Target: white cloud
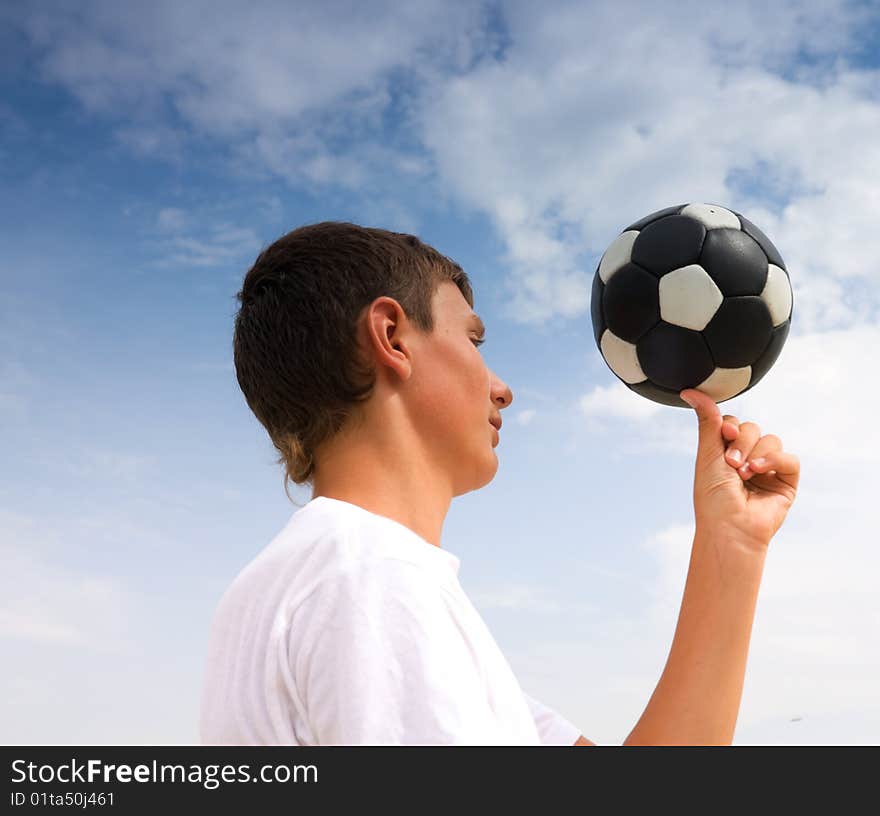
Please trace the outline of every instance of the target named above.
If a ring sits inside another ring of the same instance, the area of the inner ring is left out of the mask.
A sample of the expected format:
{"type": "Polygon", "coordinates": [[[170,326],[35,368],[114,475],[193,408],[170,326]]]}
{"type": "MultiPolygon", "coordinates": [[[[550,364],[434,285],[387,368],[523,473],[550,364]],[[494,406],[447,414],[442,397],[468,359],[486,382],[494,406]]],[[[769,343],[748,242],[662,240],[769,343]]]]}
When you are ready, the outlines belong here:
{"type": "Polygon", "coordinates": [[[91,651],[128,653],[129,649],[124,638],[125,623],[131,610],[128,594],[120,581],[109,577],[85,574],[53,563],[46,550],[56,535],[51,527],[32,517],[0,508],[0,545],[4,566],[0,581],[0,637],[87,648],[91,651]]]}
{"type": "Polygon", "coordinates": [[[275,195],[270,195],[262,203],[260,208],[263,215],[264,220],[270,223],[275,224],[281,222],[283,218],[284,206],[279,196],[275,195]]]}
{"type": "Polygon", "coordinates": [[[519,425],[524,426],[530,425],[537,413],[536,409],[528,409],[517,412],[514,416],[514,419],[519,425]]]}
{"type": "MultiPolygon", "coordinates": [[[[204,581],[202,573],[190,575],[185,581],[189,595],[173,587],[183,566],[164,547],[155,532],[134,524],[132,508],[105,508],[86,502],[79,515],[68,515],[55,507],[40,516],[0,507],[0,553],[4,566],[0,579],[0,640],[6,662],[16,670],[4,673],[1,686],[4,735],[11,742],[25,744],[171,744],[197,742],[196,724],[210,604],[219,596],[216,581],[204,581]],[[162,556],[173,575],[112,574],[133,557],[125,549],[152,552],[154,561],[162,556]],[[113,559],[106,558],[108,544],[115,549],[113,559]]],[[[226,501],[235,498],[235,490],[223,491],[226,501]]],[[[166,501],[162,511],[172,510],[166,501]]]]}
{"type": "MultiPolygon", "coordinates": [[[[607,386],[597,386],[589,393],[582,396],[578,401],[578,408],[583,415],[591,423],[591,427],[601,426],[601,423],[621,419],[642,422],[649,420],[663,411],[664,406],[645,399],[631,391],[622,383],[618,382],[607,386]]],[[[615,376],[609,372],[609,376],[615,376]]]]}
{"type": "Polygon", "coordinates": [[[593,262],[627,223],[666,205],[708,200],[729,204],[745,213],[775,240],[789,266],[805,330],[830,328],[858,318],[865,310],[829,299],[829,282],[858,275],[875,277],[880,235],[870,227],[878,211],[875,179],[880,173],[880,147],[873,135],[880,125],[880,105],[872,91],[877,73],[849,67],[842,58],[827,66],[821,88],[778,75],[801,46],[823,54],[844,46],[861,18],[852,9],[790,4],[769,13],[776,24],[767,27],[767,7],[743,3],[732,16],[701,5],[639,6],[637,15],[623,14],[619,6],[564,5],[538,17],[524,4],[508,9],[513,42],[501,63],[484,63],[468,74],[444,81],[422,106],[422,138],[433,153],[441,177],[467,205],[489,214],[503,237],[513,269],[510,313],[522,322],[543,322],[555,314],[572,317],[587,310],[593,262]],[[752,191],[775,185],[780,201],[770,208],[752,191]],[[740,48],[733,66],[720,44],[740,48]],[[768,167],[774,168],[771,180],[761,174],[768,167]]]}
{"type": "Polygon", "coordinates": [[[228,267],[252,258],[260,249],[262,242],[254,229],[227,223],[208,225],[203,229],[203,237],[196,237],[191,234],[173,234],[158,241],[157,246],[163,257],[154,264],[160,268],[179,266],[209,267],[228,267]]]}
{"type": "MultiPolygon", "coordinates": [[[[862,477],[867,474],[880,443],[880,425],[874,419],[874,408],[880,399],[880,384],[869,374],[873,350],[880,342],[880,326],[861,324],[848,328],[806,335],[790,335],[773,367],[758,384],[744,394],[719,404],[720,412],[758,423],[763,433],[774,433],[782,438],[785,449],[800,455],[804,471],[825,483],[824,473],[833,473],[834,480],[849,467],[862,477]]],[[[671,409],[638,396],[617,380],[613,385],[598,385],[579,399],[578,406],[592,429],[609,428],[613,422],[628,422],[626,432],[622,434],[637,451],[693,453],[695,417],[693,410],[671,409]]],[[[609,370],[606,379],[615,378],[609,370]]],[[[830,476],[827,484],[834,491],[830,476]]]]}
{"type": "MultiPolygon", "coordinates": [[[[43,75],[68,87],[91,110],[124,119],[119,138],[143,154],[178,152],[184,130],[166,123],[166,100],[193,131],[232,145],[231,170],[251,175],[267,171],[307,190],[333,185],[392,198],[416,180],[423,186],[434,172],[437,193],[490,215],[502,237],[510,264],[508,316],[537,324],[556,314],[575,319],[588,309],[592,262],[626,223],[664,205],[710,199],[741,208],[778,243],[790,265],[802,326],[812,331],[864,316],[879,304],[846,303],[838,280],[873,273],[880,238],[872,229],[880,151],[873,137],[880,123],[876,72],[850,67],[844,59],[865,27],[870,8],[841,3],[742,3],[721,13],[703,3],[677,3],[673,9],[642,3],[585,5],[560,2],[537,13],[531,3],[505,2],[494,19],[480,6],[434,2],[384,3],[340,14],[336,3],[295,7],[268,2],[251,7],[210,4],[211,26],[203,25],[208,4],[159,2],[119,15],[107,0],[93,0],[71,15],[64,6],[29,11],[20,23],[44,53],[43,75]],[[760,192],[774,195],[770,207],[760,192]]],[[[207,266],[228,256],[192,244],[182,245],[173,262],[207,266]]]]}
{"type": "Polygon", "coordinates": [[[143,123],[117,127],[114,134],[118,142],[137,156],[144,157],[156,157],[162,160],[179,166],[183,164],[186,136],[182,131],[156,123],[143,123]]]}
{"type": "Polygon", "coordinates": [[[180,208],[168,207],[160,210],[157,216],[157,225],[160,231],[166,231],[177,232],[183,230],[189,223],[189,219],[187,213],[180,208]]]}
{"type": "Polygon", "coordinates": [[[841,485],[850,489],[868,484],[870,470],[875,460],[873,452],[880,446],[880,427],[875,419],[875,407],[880,399],[880,385],[875,377],[869,375],[873,353],[880,339],[880,326],[863,324],[848,328],[789,338],[774,366],[752,390],[722,406],[723,412],[751,418],[759,423],[763,433],[774,432],[781,436],[787,449],[803,453],[810,478],[833,487],[823,474],[833,474],[836,479],[849,468],[858,481],[841,485]]]}
{"type": "Polygon", "coordinates": [[[558,599],[548,598],[546,589],[540,586],[523,584],[506,584],[506,585],[478,588],[469,591],[469,596],[473,603],[481,609],[512,609],[520,611],[543,612],[556,612],[561,608],[558,599]]]}
{"type": "Polygon", "coordinates": [[[137,482],[151,475],[155,478],[157,462],[154,457],[102,449],[91,445],[70,444],[67,448],[59,452],[56,464],[60,471],[79,480],[96,478],[102,482],[115,484],[137,482]]]}
{"type": "Polygon", "coordinates": [[[19,23],[42,53],[43,78],[66,86],[89,111],[121,121],[117,137],[137,153],[179,159],[183,127],[166,123],[168,105],[185,127],[217,143],[231,142],[243,161],[253,160],[293,182],[355,186],[387,176],[389,162],[404,174],[421,171],[421,160],[410,152],[386,149],[382,129],[393,86],[402,88],[440,70],[462,70],[492,44],[481,5],[437,0],[373,3],[361,6],[335,1],[319,4],[295,4],[266,0],[245,6],[234,2],[159,2],[131,7],[123,16],[109,0],[90,0],[72,11],[63,3],[26,10],[19,23]],[[358,156],[335,143],[350,142],[356,134],[368,134],[368,143],[358,156]]]}

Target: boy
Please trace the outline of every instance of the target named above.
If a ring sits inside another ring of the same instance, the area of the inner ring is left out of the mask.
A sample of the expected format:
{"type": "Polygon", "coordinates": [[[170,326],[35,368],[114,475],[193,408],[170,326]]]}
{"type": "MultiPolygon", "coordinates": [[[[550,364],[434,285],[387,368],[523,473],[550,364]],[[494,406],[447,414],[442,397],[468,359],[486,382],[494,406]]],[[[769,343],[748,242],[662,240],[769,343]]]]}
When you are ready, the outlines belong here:
{"type": "MultiPolygon", "coordinates": [[[[220,602],[212,625],[201,715],[201,741],[225,744],[593,744],[562,716],[524,693],[490,633],[458,582],[459,558],[441,547],[442,526],[452,498],[485,485],[496,475],[501,412],[514,398],[508,386],[488,369],[477,349],[484,333],[466,273],[456,264],[413,236],[327,221],[293,230],[262,252],[244,279],[235,326],[234,355],[238,382],[252,411],[270,434],[289,482],[312,485],[312,498],[235,580],[220,602]]],[[[784,518],[780,489],[790,507],[797,484],[797,460],[783,453],[777,437],[758,439],[757,426],[726,417],[725,432],[748,457],[753,448],[772,462],[765,476],[775,498],[748,509],[751,475],[726,464],[721,416],[709,396],[690,390],[701,423],[695,496],[697,535],[679,624],[667,667],[646,711],[626,742],[730,742],[738,708],[750,629],[766,544],[784,518]],[[778,485],[780,472],[794,478],[778,485]]]]}

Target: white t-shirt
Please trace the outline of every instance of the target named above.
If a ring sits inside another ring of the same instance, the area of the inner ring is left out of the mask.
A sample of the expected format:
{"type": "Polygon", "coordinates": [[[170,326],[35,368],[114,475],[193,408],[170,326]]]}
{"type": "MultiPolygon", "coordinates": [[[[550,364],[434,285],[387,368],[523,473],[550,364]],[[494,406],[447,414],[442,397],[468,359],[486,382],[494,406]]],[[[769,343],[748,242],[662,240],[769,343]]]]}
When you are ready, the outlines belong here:
{"type": "Polygon", "coordinates": [[[458,582],[459,559],[447,550],[434,546],[404,525],[342,500],[319,496],[297,511],[270,544],[238,575],[220,601],[212,623],[201,706],[200,735],[203,744],[288,745],[573,744],[581,731],[554,711],[524,693],[489,630],[458,582]]]}

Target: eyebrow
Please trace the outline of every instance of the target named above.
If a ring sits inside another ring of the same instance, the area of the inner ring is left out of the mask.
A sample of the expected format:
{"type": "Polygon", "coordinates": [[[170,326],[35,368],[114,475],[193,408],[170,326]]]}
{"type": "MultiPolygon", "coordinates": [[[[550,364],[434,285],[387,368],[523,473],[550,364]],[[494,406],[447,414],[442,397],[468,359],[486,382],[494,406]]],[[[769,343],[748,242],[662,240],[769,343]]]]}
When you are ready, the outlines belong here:
{"type": "Polygon", "coordinates": [[[477,328],[479,336],[482,337],[485,335],[486,331],[485,325],[480,317],[475,314],[471,314],[471,323],[477,328]]]}

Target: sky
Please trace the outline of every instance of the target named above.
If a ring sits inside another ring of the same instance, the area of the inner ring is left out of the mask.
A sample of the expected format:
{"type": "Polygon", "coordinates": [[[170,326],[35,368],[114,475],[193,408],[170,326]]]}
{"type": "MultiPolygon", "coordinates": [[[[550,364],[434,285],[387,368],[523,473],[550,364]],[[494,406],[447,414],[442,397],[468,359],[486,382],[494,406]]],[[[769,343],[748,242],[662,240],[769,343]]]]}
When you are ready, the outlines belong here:
{"type": "MultiPolygon", "coordinates": [[[[880,344],[880,9],[875,3],[819,2],[409,2],[43,2],[0,2],[0,507],[0,640],[5,671],[0,682],[0,733],[5,744],[194,744],[210,617],[226,586],[299,509],[287,500],[274,448],[243,400],[231,362],[235,292],[259,251],[296,225],[340,219],[416,234],[467,270],[487,332],[483,358],[514,392],[498,445],[499,471],[490,485],[454,499],[443,529],[443,546],[461,559],[459,577],[525,690],[569,719],[593,742],[619,745],[635,725],[660,678],[674,634],[694,532],[692,495],[697,426],[694,412],[655,404],[629,390],[603,362],[592,335],[589,288],[601,253],[628,224],[657,209],[687,202],[713,202],[743,213],[769,236],[786,261],[794,293],[792,331],[776,363],[757,386],[719,408],[778,436],[802,467],[798,498],[769,547],[755,618],[734,744],[877,744],[880,733],[880,557],[877,535],[878,382],[875,353],[880,344]]],[[[311,492],[303,486],[291,493],[303,505],[311,492]]]]}

